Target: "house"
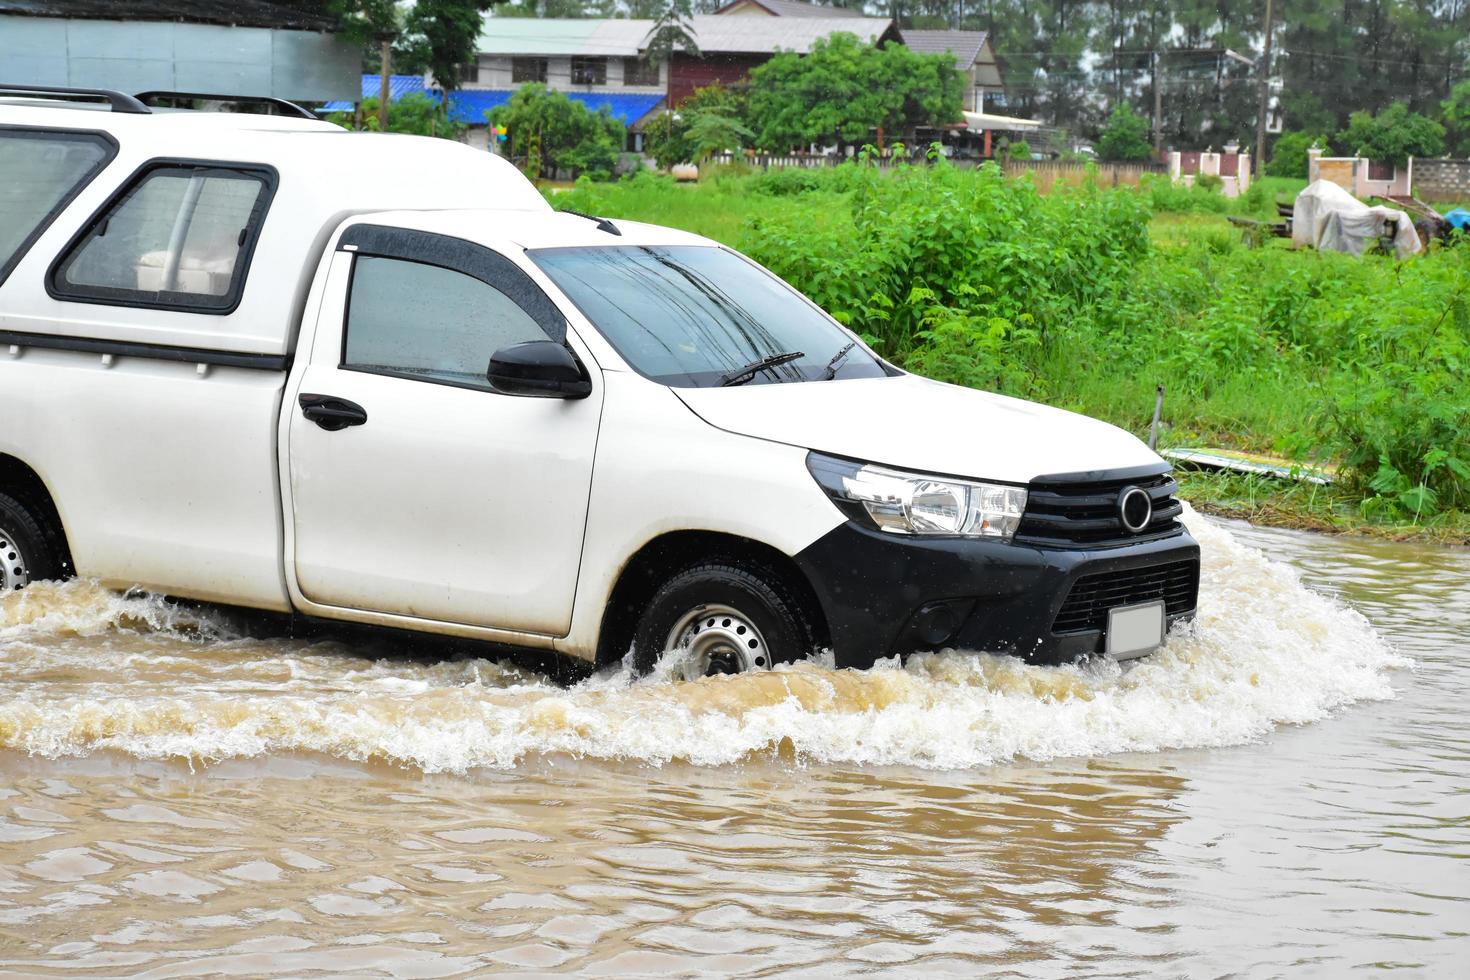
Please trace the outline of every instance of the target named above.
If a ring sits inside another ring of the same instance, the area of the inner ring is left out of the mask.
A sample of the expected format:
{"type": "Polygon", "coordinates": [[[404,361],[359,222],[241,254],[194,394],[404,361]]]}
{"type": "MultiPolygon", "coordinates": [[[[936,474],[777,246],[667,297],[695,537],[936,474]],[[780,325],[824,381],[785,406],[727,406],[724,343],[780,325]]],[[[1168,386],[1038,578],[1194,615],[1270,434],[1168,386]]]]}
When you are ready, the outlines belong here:
{"type": "Polygon", "coordinates": [[[1399,196],[1412,196],[1414,159],[1409,158],[1401,166],[1391,161],[1375,160],[1360,156],[1344,157],[1324,157],[1320,148],[1314,145],[1308,151],[1308,184],[1324,179],[1336,184],[1361,200],[1372,197],[1389,198],[1399,196]]]}
{"type": "Polygon", "coordinates": [[[752,68],[770,59],[779,50],[809,52],[816,41],[844,31],[870,42],[898,41],[901,37],[890,19],[854,15],[806,17],[780,23],[764,18],[718,14],[693,16],[689,21],[701,58],[676,51],[666,64],[651,63],[643,58],[655,21],[643,19],[567,19],[488,17],[479,44],[479,57],[462,82],[466,89],[512,89],[528,82],[543,82],[552,88],[572,93],[598,91],[666,95],[675,107],[699,88],[717,83],[730,84],[744,81],[752,68]]]}
{"type": "MultiPolygon", "coordinates": [[[[1002,91],[1003,79],[985,32],[949,31],[900,31],[890,18],[864,16],[861,12],[788,0],[732,0],[713,14],[692,16],[688,21],[701,53],[698,57],[677,51],[664,63],[647,60],[647,44],[656,22],[648,19],[582,19],[486,17],[475,61],[465,67],[448,107],[452,118],[471,125],[470,143],[487,146],[484,112],[507,101],[515,90],[528,83],[541,83],[595,108],[604,105],[629,128],[627,150],[642,151],[642,128],[670,104],[676,107],[698,89],[717,83],[729,85],[746,81],[751,70],[781,51],[809,52],[818,41],[837,33],[849,33],[867,42],[908,44],[924,53],[949,53],[965,80],[965,117],[946,129],[925,135],[965,149],[972,155],[990,155],[992,130],[1032,130],[1040,123],[984,114],[985,97],[1002,91]]],[[[363,97],[376,96],[377,76],[364,76],[363,97]]]]}
{"type": "Polygon", "coordinates": [[[337,35],[337,21],[318,6],[261,0],[131,0],[127,4],[95,0],[0,0],[0,82],[16,85],[111,89],[132,92],[176,92],[276,97],[305,103],[358,97],[362,49],[337,35]]]}

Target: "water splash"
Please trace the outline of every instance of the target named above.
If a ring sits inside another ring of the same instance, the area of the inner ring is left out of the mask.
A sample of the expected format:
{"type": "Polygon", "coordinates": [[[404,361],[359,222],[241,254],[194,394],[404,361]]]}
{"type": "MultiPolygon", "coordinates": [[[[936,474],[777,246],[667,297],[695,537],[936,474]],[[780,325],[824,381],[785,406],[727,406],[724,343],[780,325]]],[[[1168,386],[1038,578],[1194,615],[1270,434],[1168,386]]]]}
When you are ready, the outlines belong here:
{"type": "Polygon", "coordinates": [[[82,582],[32,587],[0,602],[0,747],[52,757],[115,750],[146,758],[181,757],[200,761],[310,751],[353,760],[377,760],[434,771],[513,766],[530,757],[551,755],[719,766],[766,754],[803,761],[966,768],[1009,760],[1235,744],[1258,738],[1280,724],[1311,723],[1352,702],[1393,697],[1389,671],[1405,664],[1355,611],[1303,587],[1295,573],[1191,515],[1203,552],[1200,618],[1153,656],[1126,669],[1106,660],[1061,667],[1034,667],[1011,658],[952,651],[885,663],[867,672],[836,670],[821,660],[760,674],[673,683],[655,678],[635,682],[624,669],[607,671],[568,689],[507,663],[474,658],[423,664],[337,644],[241,637],[210,612],[184,609],[149,595],[122,595],[82,582]]]}

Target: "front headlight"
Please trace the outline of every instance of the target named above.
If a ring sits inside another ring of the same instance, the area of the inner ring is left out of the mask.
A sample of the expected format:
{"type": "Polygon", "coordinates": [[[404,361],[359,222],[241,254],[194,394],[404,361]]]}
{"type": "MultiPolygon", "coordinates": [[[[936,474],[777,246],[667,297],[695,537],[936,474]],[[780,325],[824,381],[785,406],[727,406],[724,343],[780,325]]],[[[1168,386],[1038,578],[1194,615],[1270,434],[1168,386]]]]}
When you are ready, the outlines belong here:
{"type": "Polygon", "coordinates": [[[879,529],[895,533],[995,538],[1007,541],[1014,535],[1026,506],[1027,494],[1025,488],[974,482],[907,472],[832,457],[813,452],[808,454],[807,465],[814,478],[848,513],[859,507],[879,529]]]}

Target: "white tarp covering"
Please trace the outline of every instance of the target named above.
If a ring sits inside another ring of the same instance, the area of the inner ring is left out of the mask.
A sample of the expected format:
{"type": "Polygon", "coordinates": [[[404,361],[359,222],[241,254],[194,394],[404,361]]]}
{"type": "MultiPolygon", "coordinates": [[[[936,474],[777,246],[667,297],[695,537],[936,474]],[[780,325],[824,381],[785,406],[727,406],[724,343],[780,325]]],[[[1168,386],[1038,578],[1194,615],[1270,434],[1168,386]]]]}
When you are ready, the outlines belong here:
{"type": "Polygon", "coordinates": [[[1031,131],[1040,129],[1043,122],[1036,120],[967,111],[962,112],[968,129],[974,131],[989,130],[1012,131],[1031,131]]]}
{"type": "Polygon", "coordinates": [[[1328,180],[1318,180],[1302,191],[1296,199],[1292,220],[1292,237],[1295,245],[1311,245],[1320,250],[1335,250],[1359,256],[1385,234],[1387,221],[1396,220],[1396,230],[1393,236],[1395,254],[1401,259],[1419,252],[1422,246],[1412,222],[1404,212],[1388,207],[1366,205],[1340,186],[1328,180]]]}

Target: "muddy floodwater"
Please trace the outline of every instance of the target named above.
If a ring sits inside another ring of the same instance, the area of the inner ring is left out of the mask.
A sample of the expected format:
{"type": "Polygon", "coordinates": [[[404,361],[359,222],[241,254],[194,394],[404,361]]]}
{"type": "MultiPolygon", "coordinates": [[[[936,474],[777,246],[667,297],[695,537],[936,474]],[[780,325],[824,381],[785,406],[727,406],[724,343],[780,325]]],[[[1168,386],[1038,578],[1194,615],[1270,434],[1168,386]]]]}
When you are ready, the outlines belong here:
{"type": "Polygon", "coordinates": [[[811,666],[682,684],[609,672],[568,688],[494,660],[420,661],[405,649],[239,635],[225,616],[78,583],[40,586],[0,600],[0,972],[16,975],[358,974],[416,978],[473,974],[1051,976],[1470,976],[1470,555],[1461,551],[1254,529],[1190,518],[1205,552],[1199,624],[1138,666],[1033,667],[971,653],[940,653],[861,673],[811,666]]]}

